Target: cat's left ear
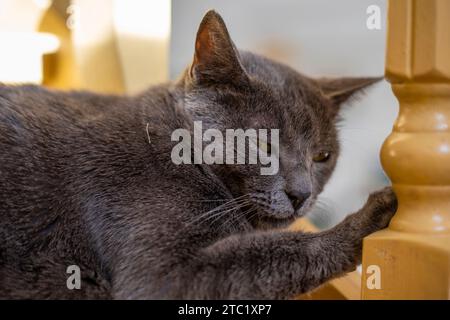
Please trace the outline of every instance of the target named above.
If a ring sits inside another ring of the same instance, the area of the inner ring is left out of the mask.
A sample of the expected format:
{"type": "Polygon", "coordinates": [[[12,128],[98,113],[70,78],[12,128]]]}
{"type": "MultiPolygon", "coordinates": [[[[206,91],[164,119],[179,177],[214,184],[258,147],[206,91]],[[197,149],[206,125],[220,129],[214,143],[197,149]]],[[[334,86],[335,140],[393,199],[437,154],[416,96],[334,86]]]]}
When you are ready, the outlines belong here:
{"type": "Polygon", "coordinates": [[[194,83],[203,85],[214,84],[228,84],[233,83],[237,85],[241,85],[247,82],[248,78],[241,64],[239,54],[229,35],[227,28],[222,18],[217,12],[210,10],[205,15],[199,27],[196,38],[194,59],[189,70],[189,76],[194,83]]]}
{"type": "Polygon", "coordinates": [[[360,93],[367,87],[383,79],[383,77],[369,77],[365,78],[327,78],[315,79],[325,97],[331,101],[335,106],[336,114],[338,110],[340,105],[349,99],[360,93]]]}

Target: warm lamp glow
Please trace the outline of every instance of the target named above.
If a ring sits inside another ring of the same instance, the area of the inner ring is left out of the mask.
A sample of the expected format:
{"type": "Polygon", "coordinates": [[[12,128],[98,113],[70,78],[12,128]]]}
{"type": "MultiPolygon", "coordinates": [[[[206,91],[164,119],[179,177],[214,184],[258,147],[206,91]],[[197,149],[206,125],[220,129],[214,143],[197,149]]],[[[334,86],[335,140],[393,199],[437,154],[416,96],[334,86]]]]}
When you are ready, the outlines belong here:
{"type": "Polygon", "coordinates": [[[117,46],[122,65],[122,73],[127,92],[134,93],[141,91],[151,85],[168,80],[169,50],[169,45],[171,21],[171,0],[114,0],[114,26],[117,38],[117,46]]]}
{"type": "Polygon", "coordinates": [[[127,34],[131,36],[164,40],[168,38],[170,33],[171,4],[171,0],[114,0],[114,13],[115,27],[123,34],[127,34]]]}
{"type": "Polygon", "coordinates": [[[59,41],[57,37],[52,34],[32,32],[28,33],[24,32],[0,32],[0,42],[2,45],[2,50],[0,50],[0,82],[7,83],[41,83],[43,75],[42,64],[42,58],[44,54],[55,52],[59,46],[59,41]]]}

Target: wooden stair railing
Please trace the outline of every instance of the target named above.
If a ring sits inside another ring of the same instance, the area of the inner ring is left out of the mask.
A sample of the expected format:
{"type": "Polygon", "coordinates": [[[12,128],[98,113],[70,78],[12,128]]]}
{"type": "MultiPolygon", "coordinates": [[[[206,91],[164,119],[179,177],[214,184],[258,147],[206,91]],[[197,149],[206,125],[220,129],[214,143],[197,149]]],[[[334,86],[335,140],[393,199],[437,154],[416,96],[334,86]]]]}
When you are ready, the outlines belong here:
{"type": "Polygon", "coordinates": [[[389,227],[366,238],[363,245],[362,299],[450,299],[450,0],[391,0],[389,3],[386,75],[400,104],[400,111],[392,132],[385,142],[381,152],[381,158],[384,169],[391,179],[399,201],[399,208],[389,227]],[[381,289],[371,289],[366,284],[367,277],[365,271],[371,264],[380,267],[381,289]]]}

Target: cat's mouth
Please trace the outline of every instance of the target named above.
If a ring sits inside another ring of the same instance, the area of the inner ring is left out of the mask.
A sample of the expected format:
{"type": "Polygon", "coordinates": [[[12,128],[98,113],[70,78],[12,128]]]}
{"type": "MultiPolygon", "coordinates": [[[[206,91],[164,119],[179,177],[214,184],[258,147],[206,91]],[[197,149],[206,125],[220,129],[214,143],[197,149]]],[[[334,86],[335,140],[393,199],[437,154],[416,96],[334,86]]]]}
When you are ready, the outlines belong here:
{"type": "Polygon", "coordinates": [[[263,216],[257,221],[255,221],[254,227],[258,229],[274,229],[287,227],[289,225],[296,219],[296,215],[292,215],[288,217],[278,218],[271,216],[263,216]]]}
{"type": "Polygon", "coordinates": [[[274,214],[263,209],[257,206],[252,205],[253,209],[254,210],[246,209],[254,212],[252,215],[248,216],[248,220],[251,225],[256,229],[262,229],[266,230],[267,229],[282,228],[287,226],[293,222],[298,216],[293,212],[288,212],[284,214],[278,215],[274,214]]]}
{"type": "Polygon", "coordinates": [[[250,223],[254,228],[259,229],[267,229],[282,228],[286,227],[292,223],[296,219],[305,216],[310,209],[313,205],[315,201],[315,197],[309,197],[302,205],[301,207],[296,208],[293,210],[286,210],[280,211],[270,207],[262,206],[258,203],[250,205],[248,211],[253,211],[254,213],[248,217],[250,223]]]}

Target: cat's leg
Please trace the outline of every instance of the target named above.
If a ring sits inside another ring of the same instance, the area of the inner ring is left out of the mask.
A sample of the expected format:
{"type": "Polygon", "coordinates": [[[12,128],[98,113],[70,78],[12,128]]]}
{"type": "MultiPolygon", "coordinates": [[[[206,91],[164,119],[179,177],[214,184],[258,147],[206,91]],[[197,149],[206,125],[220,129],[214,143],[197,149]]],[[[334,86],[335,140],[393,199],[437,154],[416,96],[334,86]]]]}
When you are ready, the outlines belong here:
{"type": "Polygon", "coordinates": [[[192,264],[181,277],[181,284],[178,298],[229,298],[284,299],[306,292],[333,278],[355,269],[361,260],[361,250],[363,237],[387,226],[397,207],[396,198],[391,188],[386,188],[371,195],[363,208],[356,213],[349,216],[340,224],[329,230],[313,234],[308,234],[297,232],[264,232],[226,238],[203,250],[199,259],[193,259],[192,264]]]}
{"type": "Polygon", "coordinates": [[[169,239],[166,231],[158,236],[155,229],[146,231],[141,217],[135,220],[136,215],[123,215],[130,221],[138,223],[128,226],[126,230],[140,229],[140,233],[119,234],[115,230],[115,237],[103,237],[107,239],[124,240],[116,243],[108,243],[102,246],[109,249],[103,257],[112,267],[112,296],[119,299],[220,298],[285,299],[313,289],[331,279],[354,269],[361,259],[362,239],[369,234],[387,226],[396,209],[397,204],[395,196],[389,187],[371,195],[362,209],[346,218],[343,222],[329,230],[313,234],[283,231],[249,233],[222,239],[203,249],[198,249],[192,239],[188,240],[189,234],[175,234],[169,239]],[[155,246],[159,241],[164,241],[165,246],[155,246]],[[180,237],[184,238],[183,245],[177,244],[180,237]]]}

